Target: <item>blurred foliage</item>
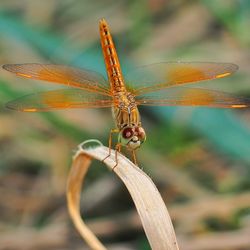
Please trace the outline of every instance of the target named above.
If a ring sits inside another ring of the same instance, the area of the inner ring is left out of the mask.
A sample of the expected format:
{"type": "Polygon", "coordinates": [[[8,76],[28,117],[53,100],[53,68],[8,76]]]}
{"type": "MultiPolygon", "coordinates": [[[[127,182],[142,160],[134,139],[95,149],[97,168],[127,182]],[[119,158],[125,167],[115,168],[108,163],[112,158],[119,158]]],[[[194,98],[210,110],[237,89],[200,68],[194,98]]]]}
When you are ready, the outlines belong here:
{"type": "Polygon", "coordinates": [[[249,16],[250,3],[248,0],[230,1],[223,0],[221,1],[215,1],[203,0],[203,1],[207,7],[211,10],[215,17],[219,20],[221,25],[225,26],[229,31],[233,33],[233,34],[243,46],[249,47],[250,45],[250,39],[249,32],[247,32],[247,27],[249,27],[250,23],[250,14],[249,16]]]}
{"type": "MultiPolygon", "coordinates": [[[[223,90],[250,98],[249,73],[250,60],[249,56],[250,36],[250,2],[246,0],[221,0],[165,1],[161,0],[115,1],[108,0],[96,2],[71,0],[34,1],[30,0],[1,0],[0,5],[0,63],[48,62],[88,68],[106,74],[99,42],[98,19],[104,16],[109,22],[120,57],[124,74],[136,65],[141,65],[164,61],[219,61],[234,62],[240,66],[239,72],[232,77],[199,84],[200,87],[223,90]]],[[[226,245],[225,249],[242,250],[250,249],[250,243],[245,240],[250,231],[249,211],[250,183],[250,110],[222,110],[199,108],[172,108],[145,108],[141,109],[143,123],[147,132],[147,141],[138,152],[140,164],[149,173],[160,189],[173,217],[178,239],[181,249],[198,249],[199,240],[205,242],[199,250],[223,249],[219,243],[221,234],[225,235],[234,241],[234,247],[226,245]]],[[[69,221],[64,196],[67,175],[73,151],[80,142],[90,138],[98,138],[106,145],[110,128],[114,127],[109,110],[70,110],[46,113],[27,114],[10,111],[4,108],[4,103],[23,95],[43,90],[53,89],[58,86],[18,78],[2,70],[0,78],[0,213],[0,249],[82,249],[82,241],[69,221]]],[[[113,177],[95,163],[88,176],[87,188],[83,198],[83,210],[89,219],[89,223],[110,249],[149,249],[129,196],[123,186],[113,177]],[[107,230],[107,225],[112,228],[113,223],[114,230],[107,230]]]]}

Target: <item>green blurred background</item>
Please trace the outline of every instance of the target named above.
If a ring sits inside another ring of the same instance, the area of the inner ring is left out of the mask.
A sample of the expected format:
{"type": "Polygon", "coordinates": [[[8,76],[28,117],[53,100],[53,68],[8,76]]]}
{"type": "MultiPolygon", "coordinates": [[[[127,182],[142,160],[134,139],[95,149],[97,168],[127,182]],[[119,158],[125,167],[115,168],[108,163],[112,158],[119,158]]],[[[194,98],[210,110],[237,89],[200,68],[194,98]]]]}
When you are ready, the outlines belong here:
{"type": "MultiPolygon", "coordinates": [[[[250,0],[244,0],[167,0],[130,1],[120,0],[87,1],[71,0],[0,0],[0,64],[33,62],[65,64],[88,68],[106,74],[100,46],[98,28],[98,20],[103,17],[109,22],[120,58],[124,74],[135,65],[141,65],[165,61],[198,61],[231,62],[238,64],[241,69],[232,77],[199,84],[200,87],[222,90],[250,98],[250,0]]],[[[141,109],[143,123],[147,133],[147,141],[138,152],[139,165],[151,176],[159,189],[168,207],[175,226],[180,249],[191,250],[250,250],[250,109],[238,110],[224,110],[200,108],[145,108],[141,109]]],[[[8,101],[29,93],[52,89],[58,86],[19,78],[1,69],[0,81],[0,250],[31,249],[87,249],[70,221],[66,208],[65,192],[66,180],[73,153],[79,143],[87,139],[96,138],[106,144],[110,129],[114,126],[109,109],[71,110],[43,113],[20,113],[5,109],[4,104],[8,101]]],[[[100,164],[94,163],[88,174],[83,196],[82,210],[90,226],[102,241],[111,249],[150,249],[130,197],[121,182],[100,164]]]]}

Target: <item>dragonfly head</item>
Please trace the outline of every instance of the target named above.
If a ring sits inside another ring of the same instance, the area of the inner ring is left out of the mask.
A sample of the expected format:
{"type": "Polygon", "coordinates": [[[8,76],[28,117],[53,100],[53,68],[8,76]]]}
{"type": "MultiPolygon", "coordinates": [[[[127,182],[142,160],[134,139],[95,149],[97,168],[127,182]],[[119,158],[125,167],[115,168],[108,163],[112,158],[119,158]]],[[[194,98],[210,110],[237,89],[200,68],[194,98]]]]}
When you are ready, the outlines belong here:
{"type": "Polygon", "coordinates": [[[142,143],[146,140],[146,134],[144,130],[141,126],[126,126],[120,131],[119,135],[118,140],[122,145],[127,147],[130,150],[134,150],[140,147],[142,143]]]}

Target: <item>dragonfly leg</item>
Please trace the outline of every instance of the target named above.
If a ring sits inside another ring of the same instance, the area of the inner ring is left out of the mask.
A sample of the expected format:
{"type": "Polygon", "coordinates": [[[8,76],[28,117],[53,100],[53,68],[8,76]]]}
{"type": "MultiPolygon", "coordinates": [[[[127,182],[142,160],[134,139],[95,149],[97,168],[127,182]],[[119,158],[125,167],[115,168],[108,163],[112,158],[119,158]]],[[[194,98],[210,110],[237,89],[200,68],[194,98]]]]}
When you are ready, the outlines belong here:
{"type": "Polygon", "coordinates": [[[121,145],[122,144],[118,143],[115,148],[115,160],[116,162],[113,168],[111,169],[114,170],[115,168],[118,164],[118,151],[120,154],[121,150],[121,145]]]}
{"type": "Polygon", "coordinates": [[[136,158],[136,154],[135,150],[132,150],[131,154],[132,152],[132,159],[135,165],[138,166],[137,159],[136,158]]]}
{"type": "Polygon", "coordinates": [[[111,154],[112,144],[112,134],[117,133],[120,131],[116,128],[117,129],[111,129],[110,131],[108,144],[109,146],[109,154],[101,161],[103,162],[108,158],[109,158],[111,154]]]}

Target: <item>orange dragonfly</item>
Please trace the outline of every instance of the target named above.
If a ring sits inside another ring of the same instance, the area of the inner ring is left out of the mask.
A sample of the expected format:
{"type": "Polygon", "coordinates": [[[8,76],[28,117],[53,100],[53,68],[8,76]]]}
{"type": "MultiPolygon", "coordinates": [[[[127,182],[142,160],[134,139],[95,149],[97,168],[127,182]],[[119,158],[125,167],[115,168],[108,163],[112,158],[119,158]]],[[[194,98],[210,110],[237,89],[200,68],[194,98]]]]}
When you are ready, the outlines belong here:
{"type": "Polygon", "coordinates": [[[116,146],[116,153],[123,145],[132,152],[133,159],[136,164],[135,150],[140,147],[146,138],[146,134],[142,126],[139,112],[137,106],[142,105],[167,106],[201,106],[221,108],[244,108],[250,106],[250,101],[243,98],[239,98],[223,92],[199,88],[193,88],[183,87],[183,85],[205,80],[222,78],[230,75],[239,69],[237,65],[229,63],[222,63],[192,62],[188,63],[174,62],[159,63],[141,67],[136,69],[130,73],[124,78],[122,74],[118,57],[110,32],[107,22],[101,18],[99,25],[101,43],[108,79],[108,81],[99,73],[83,69],[74,68],[60,65],[44,64],[22,64],[4,65],[3,68],[21,77],[47,81],[65,85],[72,88],[61,89],[28,95],[8,103],[7,107],[15,110],[28,112],[47,111],[59,109],[78,108],[93,108],[112,107],[113,115],[116,124],[116,128],[111,130],[109,138],[109,147],[111,151],[112,133],[118,133],[118,142],[116,146]]]}

